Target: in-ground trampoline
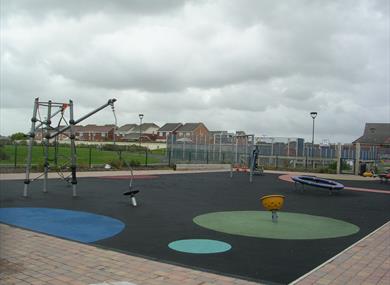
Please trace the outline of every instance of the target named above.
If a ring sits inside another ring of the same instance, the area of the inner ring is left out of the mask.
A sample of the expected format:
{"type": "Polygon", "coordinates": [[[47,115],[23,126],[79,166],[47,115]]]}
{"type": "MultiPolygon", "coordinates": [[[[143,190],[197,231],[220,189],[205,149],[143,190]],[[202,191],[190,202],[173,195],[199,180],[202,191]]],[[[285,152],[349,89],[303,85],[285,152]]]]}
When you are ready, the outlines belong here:
{"type": "Polygon", "coordinates": [[[387,184],[372,182],[342,181],[346,188],[336,195],[329,196],[326,191],[294,191],[293,183],[280,180],[277,175],[269,174],[254,178],[253,183],[249,183],[247,175],[242,173],[230,178],[227,173],[162,175],[134,181],[135,187],[141,191],[137,195],[137,207],[133,207],[122,193],[126,191],[128,182],[120,177],[113,178],[80,178],[78,198],[72,198],[71,189],[58,180],[49,180],[48,193],[41,193],[42,186],[40,181],[31,185],[28,199],[22,197],[23,181],[1,181],[0,222],[98,246],[161,261],[251,280],[284,284],[292,281],[314,268],[362,238],[389,220],[390,189],[387,184]],[[262,208],[260,198],[271,193],[286,196],[276,224],[271,221],[271,213],[262,208]],[[359,189],[369,188],[379,190],[374,192],[348,190],[348,187],[359,189]]]}

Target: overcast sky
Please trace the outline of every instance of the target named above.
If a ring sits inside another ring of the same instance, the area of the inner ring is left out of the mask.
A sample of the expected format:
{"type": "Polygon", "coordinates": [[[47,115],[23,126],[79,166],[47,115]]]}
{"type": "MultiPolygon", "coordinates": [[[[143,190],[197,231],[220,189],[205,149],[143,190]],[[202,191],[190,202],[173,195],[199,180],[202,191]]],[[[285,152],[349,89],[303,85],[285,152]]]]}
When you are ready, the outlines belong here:
{"type": "MultiPolygon", "coordinates": [[[[34,98],[39,97],[41,101],[67,102],[70,98],[74,101],[76,118],[98,107],[111,98],[117,98],[116,110],[119,124],[139,123],[138,114],[144,113],[144,122],[154,122],[161,126],[167,122],[203,122],[211,130],[242,130],[256,135],[298,137],[311,141],[312,127],[311,111],[319,112],[315,122],[315,141],[350,142],[362,134],[365,123],[390,123],[390,93],[389,89],[390,43],[389,1],[350,0],[287,0],[283,1],[237,0],[205,1],[153,0],[84,1],[42,0],[1,0],[1,113],[0,134],[5,135],[29,131],[34,98]]],[[[82,123],[111,124],[114,120],[109,107],[82,123]]]]}

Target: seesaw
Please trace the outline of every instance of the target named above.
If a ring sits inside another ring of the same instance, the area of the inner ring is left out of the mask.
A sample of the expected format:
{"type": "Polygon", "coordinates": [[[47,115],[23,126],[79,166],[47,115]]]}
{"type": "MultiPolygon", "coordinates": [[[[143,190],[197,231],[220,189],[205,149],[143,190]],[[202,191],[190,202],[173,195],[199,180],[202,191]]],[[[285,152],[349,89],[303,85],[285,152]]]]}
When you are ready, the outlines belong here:
{"type": "Polygon", "coordinates": [[[387,172],[380,174],[377,176],[380,178],[380,182],[383,183],[387,183],[390,178],[390,172],[385,173],[387,172]]]}
{"type": "Polygon", "coordinates": [[[338,192],[344,188],[344,185],[335,181],[323,178],[321,178],[314,176],[300,175],[302,176],[295,176],[291,177],[294,182],[295,186],[295,188],[297,188],[297,184],[301,184],[302,186],[302,190],[304,190],[304,185],[307,185],[320,188],[327,189],[329,190],[329,194],[332,195],[334,190],[338,192]]]}

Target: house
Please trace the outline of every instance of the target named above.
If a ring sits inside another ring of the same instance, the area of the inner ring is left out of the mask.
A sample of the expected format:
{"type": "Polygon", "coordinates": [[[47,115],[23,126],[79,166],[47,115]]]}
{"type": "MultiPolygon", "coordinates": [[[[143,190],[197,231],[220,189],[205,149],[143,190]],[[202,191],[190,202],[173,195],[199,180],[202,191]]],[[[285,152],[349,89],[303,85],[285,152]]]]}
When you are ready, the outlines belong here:
{"type": "Polygon", "coordinates": [[[144,141],[153,141],[157,138],[158,134],[159,126],[153,123],[144,123],[141,125],[137,125],[133,128],[130,130],[128,134],[124,135],[123,139],[127,141],[139,141],[141,135],[141,140],[144,141]]]}
{"type": "Polygon", "coordinates": [[[168,136],[169,136],[174,132],[180,127],[184,125],[181,123],[166,123],[159,129],[157,134],[158,134],[157,140],[159,141],[163,141],[163,142],[167,141],[168,136]]]}
{"type": "MultiPolygon", "coordinates": [[[[35,139],[37,141],[42,141],[45,137],[46,133],[46,129],[41,127],[37,129],[36,128],[34,140],[35,139]]],[[[65,132],[58,135],[58,139],[61,140],[65,140],[69,138],[69,130],[65,131],[65,132]]],[[[65,127],[66,126],[60,126],[49,130],[49,134],[53,134],[65,127]]],[[[76,125],[75,128],[77,127],[76,125]]]]}
{"type": "Polygon", "coordinates": [[[360,158],[363,160],[372,160],[370,159],[386,160],[390,159],[390,123],[366,123],[365,126],[363,135],[351,143],[355,145],[358,143],[360,144],[360,158]],[[375,154],[375,156],[372,155],[375,154]]]}
{"type": "Polygon", "coordinates": [[[187,123],[181,126],[176,130],[177,131],[172,132],[176,134],[176,141],[178,142],[182,142],[200,144],[208,144],[209,142],[209,131],[205,125],[203,123],[199,122],[200,123],[187,123]]]}
{"type": "Polygon", "coordinates": [[[115,125],[111,124],[109,125],[97,126],[99,125],[88,124],[90,125],[82,126],[76,126],[75,131],[76,135],[76,139],[83,141],[112,141],[114,138],[115,125]]]}
{"type": "Polygon", "coordinates": [[[389,145],[390,143],[390,123],[366,123],[363,135],[354,141],[353,140],[353,144],[360,143],[360,144],[379,145],[385,145],[385,144],[389,145]]]}
{"type": "Polygon", "coordinates": [[[209,136],[212,144],[229,144],[233,143],[233,140],[234,134],[227,131],[209,131],[209,136]]]}
{"type": "Polygon", "coordinates": [[[135,132],[134,131],[134,130],[137,126],[137,124],[125,124],[117,129],[116,134],[118,137],[123,138],[127,135],[135,132]]]}

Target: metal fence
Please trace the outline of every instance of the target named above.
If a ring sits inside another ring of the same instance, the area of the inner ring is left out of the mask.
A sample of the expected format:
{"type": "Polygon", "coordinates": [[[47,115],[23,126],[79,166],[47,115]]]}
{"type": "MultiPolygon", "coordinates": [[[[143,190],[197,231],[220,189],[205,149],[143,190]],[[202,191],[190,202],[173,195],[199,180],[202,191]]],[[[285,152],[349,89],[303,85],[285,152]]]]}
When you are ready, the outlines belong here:
{"type": "MultiPolygon", "coordinates": [[[[167,157],[165,149],[155,151],[144,148],[135,149],[129,148],[128,149],[124,148],[117,150],[104,149],[97,145],[91,145],[87,146],[80,146],[76,148],[77,165],[82,168],[98,168],[103,167],[107,164],[120,168],[122,166],[120,162],[124,160],[134,166],[143,166],[141,167],[160,165],[168,165],[167,157]]],[[[24,167],[26,163],[27,153],[27,144],[15,144],[2,145],[2,155],[0,158],[0,166],[4,168],[5,167],[17,168],[24,167]]],[[[54,146],[49,147],[49,163],[52,168],[63,168],[67,167],[70,161],[70,147],[65,145],[58,148],[52,147],[54,146]]],[[[33,146],[32,165],[36,167],[43,167],[44,160],[43,147],[39,144],[33,146]]]]}
{"type": "Polygon", "coordinates": [[[312,169],[317,170],[331,168],[340,173],[356,173],[358,168],[358,163],[367,163],[377,167],[389,162],[390,156],[390,144],[386,145],[376,145],[334,144],[329,144],[323,145],[319,144],[312,146],[311,143],[306,143],[301,139],[293,139],[287,138],[284,142],[275,140],[270,142],[240,143],[233,141],[227,143],[221,141],[209,144],[195,144],[183,141],[176,141],[168,142],[167,147],[168,164],[173,165],[179,163],[226,163],[238,165],[248,165],[254,148],[258,147],[258,162],[266,168],[271,169],[312,169]]]}
{"type": "MultiPolygon", "coordinates": [[[[384,168],[390,163],[390,145],[359,145],[358,149],[356,144],[317,144],[312,147],[311,143],[304,143],[303,139],[286,138],[283,140],[272,139],[259,141],[253,141],[214,139],[211,143],[196,144],[184,141],[168,140],[166,149],[154,151],[144,148],[139,149],[125,148],[118,150],[105,150],[98,146],[93,145],[77,147],[77,156],[79,168],[94,168],[101,167],[107,164],[117,164],[121,160],[125,160],[135,166],[172,166],[179,163],[199,163],[203,164],[224,163],[244,166],[248,166],[254,148],[258,147],[258,163],[268,169],[315,170],[327,169],[331,168],[340,173],[353,173],[357,174],[359,165],[356,163],[366,163],[368,168],[375,167],[384,168]],[[338,170],[336,166],[338,162],[340,165],[338,170]]],[[[7,167],[23,167],[25,163],[27,146],[22,144],[3,145],[3,153],[5,149],[6,157],[1,157],[0,166],[7,167]]],[[[55,154],[55,148],[50,149],[50,164],[55,167],[61,167],[66,166],[68,153],[66,151],[67,147],[65,145],[63,150],[56,150],[60,152],[55,154]]],[[[40,166],[43,162],[43,148],[38,144],[34,149],[33,165],[40,166]]]]}

